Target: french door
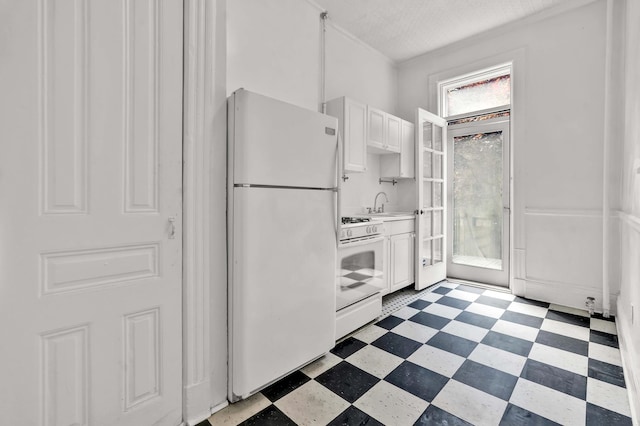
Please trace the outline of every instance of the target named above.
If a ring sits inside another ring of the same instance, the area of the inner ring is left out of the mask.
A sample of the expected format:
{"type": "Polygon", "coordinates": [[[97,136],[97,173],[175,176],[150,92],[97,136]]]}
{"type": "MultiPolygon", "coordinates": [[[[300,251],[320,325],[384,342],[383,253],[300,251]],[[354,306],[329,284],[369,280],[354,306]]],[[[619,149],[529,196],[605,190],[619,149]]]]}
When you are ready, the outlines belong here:
{"type": "Polygon", "coordinates": [[[509,222],[510,218],[509,181],[509,120],[502,118],[497,119],[449,126],[447,142],[448,148],[448,169],[450,173],[447,181],[448,191],[447,273],[449,277],[508,287],[509,283],[509,222]]]}
{"type": "Polygon", "coordinates": [[[416,113],[416,186],[417,190],[416,223],[416,245],[415,288],[420,290],[447,278],[446,261],[446,249],[447,241],[445,237],[446,221],[447,188],[445,184],[447,173],[447,142],[447,122],[442,118],[419,108],[416,113]]]}

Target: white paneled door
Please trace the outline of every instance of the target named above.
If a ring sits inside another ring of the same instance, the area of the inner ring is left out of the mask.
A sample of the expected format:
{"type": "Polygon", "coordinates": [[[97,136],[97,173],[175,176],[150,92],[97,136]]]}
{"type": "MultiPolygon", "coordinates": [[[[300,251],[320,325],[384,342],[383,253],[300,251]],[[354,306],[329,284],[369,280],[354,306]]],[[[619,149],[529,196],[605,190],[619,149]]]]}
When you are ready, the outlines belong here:
{"type": "Polygon", "coordinates": [[[1,153],[0,160],[0,360],[0,424],[61,426],[80,425],[179,425],[182,417],[181,224],[182,100],[182,0],[4,0],[0,2],[0,94],[1,153]]]}

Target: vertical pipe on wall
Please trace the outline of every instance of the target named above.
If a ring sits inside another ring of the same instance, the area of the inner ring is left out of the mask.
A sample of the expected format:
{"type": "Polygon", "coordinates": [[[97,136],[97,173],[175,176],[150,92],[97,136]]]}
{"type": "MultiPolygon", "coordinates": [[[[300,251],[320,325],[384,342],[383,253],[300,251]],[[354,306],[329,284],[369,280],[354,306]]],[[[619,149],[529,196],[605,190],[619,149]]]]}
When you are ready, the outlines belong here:
{"type": "Polygon", "coordinates": [[[609,194],[610,178],[609,174],[610,166],[610,146],[612,142],[613,123],[612,100],[612,89],[613,44],[613,29],[614,9],[613,0],[607,0],[606,31],[605,61],[604,84],[604,119],[603,150],[603,176],[602,201],[603,205],[602,224],[602,231],[603,235],[602,246],[603,253],[602,258],[602,301],[603,317],[608,318],[610,314],[610,247],[611,243],[609,227],[610,227],[610,205],[609,194]]]}
{"type": "Polygon", "coordinates": [[[325,11],[320,14],[321,25],[320,44],[321,42],[320,61],[320,80],[321,112],[326,115],[326,21],[328,18],[328,13],[329,12],[325,11]]]}

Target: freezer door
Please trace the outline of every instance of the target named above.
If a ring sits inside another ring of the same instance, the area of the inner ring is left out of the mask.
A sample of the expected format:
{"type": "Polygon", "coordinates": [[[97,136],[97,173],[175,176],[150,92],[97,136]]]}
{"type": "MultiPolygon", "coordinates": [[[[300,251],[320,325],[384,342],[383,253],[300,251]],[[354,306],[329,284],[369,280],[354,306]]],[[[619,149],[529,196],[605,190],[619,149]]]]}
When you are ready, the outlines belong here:
{"type": "Polygon", "coordinates": [[[233,166],[231,180],[235,184],[250,184],[323,188],[336,187],[337,119],[329,116],[241,89],[235,92],[229,99],[229,148],[230,162],[233,166]]]}
{"type": "Polygon", "coordinates": [[[262,387],[329,351],[335,345],[335,300],[336,242],[335,238],[334,201],[335,193],[330,191],[239,187],[233,190],[233,219],[230,227],[232,238],[230,273],[230,397],[232,401],[245,397],[262,387]]]}

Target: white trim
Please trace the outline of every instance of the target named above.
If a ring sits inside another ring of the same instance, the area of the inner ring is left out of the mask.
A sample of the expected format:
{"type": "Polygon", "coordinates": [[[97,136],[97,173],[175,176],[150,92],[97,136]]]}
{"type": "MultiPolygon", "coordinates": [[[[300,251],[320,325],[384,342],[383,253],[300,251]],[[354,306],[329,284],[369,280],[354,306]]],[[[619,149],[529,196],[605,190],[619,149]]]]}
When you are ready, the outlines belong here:
{"type": "MultiPolygon", "coordinates": [[[[511,117],[507,116],[502,116],[484,120],[465,122],[457,124],[448,124],[448,130],[451,131],[470,128],[493,127],[499,124],[505,123],[509,123],[511,117]]],[[[450,121],[455,121],[466,117],[470,117],[489,114],[494,112],[484,112],[490,110],[484,110],[479,113],[475,113],[471,115],[466,114],[452,117],[448,117],[445,119],[449,122],[450,121]]]]}
{"type": "MultiPolygon", "coordinates": [[[[520,282],[524,285],[524,297],[528,298],[575,308],[587,311],[584,303],[587,297],[595,297],[596,301],[595,312],[603,312],[603,307],[599,300],[598,294],[602,291],[597,287],[588,287],[557,281],[552,281],[531,277],[527,277],[520,282]],[[548,296],[553,295],[552,301],[548,296]]],[[[614,302],[613,306],[616,306],[615,302],[617,299],[617,294],[610,294],[609,297],[614,302]]],[[[610,312],[615,315],[617,312],[610,312]]]]}
{"type": "Polygon", "coordinates": [[[626,224],[633,228],[636,232],[640,232],[640,217],[635,215],[629,214],[625,212],[621,211],[617,211],[617,214],[619,218],[623,220],[626,224]]]}
{"type": "Polygon", "coordinates": [[[184,0],[184,82],[183,105],[183,212],[184,218],[183,265],[183,419],[189,424],[209,416],[213,405],[226,404],[226,237],[226,204],[225,200],[226,188],[226,37],[225,12],[226,0],[184,0]]]}
{"type": "Polygon", "coordinates": [[[524,214],[534,216],[561,216],[582,217],[586,217],[599,218],[603,217],[602,211],[599,209],[553,209],[531,208],[525,207],[524,214]]]}
{"type": "Polygon", "coordinates": [[[615,65],[613,62],[614,42],[613,32],[614,18],[614,9],[613,0],[607,0],[606,19],[606,33],[604,87],[603,148],[603,168],[602,172],[603,176],[602,195],[602,244],[603,248],[602,273],[603,312],[605,317],[609,317],[609,311],[611,304],[609,295],[610,289],[610,247],[611,243],[610,230],[610,209],[609,194],[611,182],[610,173],[610,147],[613,142],[613,132],[615,115],[613,111],[613,95],[612,91],[613,75],[613,69],[615,65]]]}
{"type": "Polygon", "coordinates": [[[208,167],[208,158],[203,142],[205,131],[203,117],[203,102],[204,90],[203,71],[206,67],[204,47],[206,35],[206,3],[202,0],[184,0],[184,71],[183,174],[184,186],[183,207],[184,211],[183,272],[183,372],[184,387],[183,418],[188,420],[201,417],[203,411],[208,410],[209,385],[208,380],[208,359],[204,357],[204,348],[209,348],[208,329],[208,309],[198,302],[209,298],[207,263],[205,259],[207,251],[204,229],[204,216],[207,212],[208,203],[207,184],[204,174],[208,167]]]}
{"type": "MultiPolygon", "coordinates": [[[[510,112],[511,106],[510,104],[504,105],[470,112],[451,116],[444,117],[448,123],[462,119],[472,117],[477,117],[496,113],[505,112],[510,112]]],[[[465,123],[453,124],[455,125],[449,124],[449,128],[456,126],[460,126],[464,124],[470,125],[479,124],[483,123],[488,121],[501,119],[504,120],[508,120],[510,116],[506,116],[496,117],[491,119],[478,121],[472,121],[465,123]]]]}
{"type": "Polygon", "coordinates": [[[229,402],[225,400],[225,401],[219,404],[214,406],[207,410],[199,414],[193,416],[187,420],[183,421],[182,425],[187,426],[195,426],[202,422],[206,420],[214,414],[219,411],[229,406],[229,402]]]}
{"type": "Polygon", "coordinates": [[[640,354],[634,351],[633,342],[637,340],[637,336],[635,336],[630,328],[631,318],[627,317],[626,312],[623,308],[621,299],[617,299],[616,304],[618,305],[616,323],[623,372],[629,399],[632,421],[634,425],[638,425],[640,413],[640,372],[634,370],[633,366],[640,365],[638,358],[640,354]]]}

